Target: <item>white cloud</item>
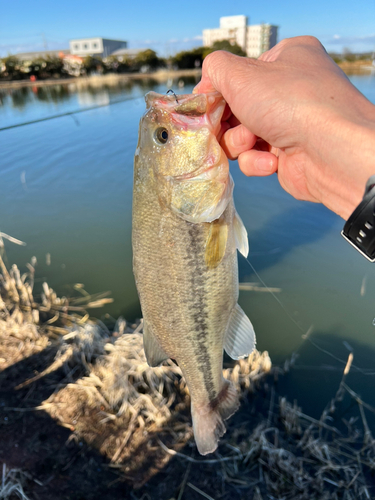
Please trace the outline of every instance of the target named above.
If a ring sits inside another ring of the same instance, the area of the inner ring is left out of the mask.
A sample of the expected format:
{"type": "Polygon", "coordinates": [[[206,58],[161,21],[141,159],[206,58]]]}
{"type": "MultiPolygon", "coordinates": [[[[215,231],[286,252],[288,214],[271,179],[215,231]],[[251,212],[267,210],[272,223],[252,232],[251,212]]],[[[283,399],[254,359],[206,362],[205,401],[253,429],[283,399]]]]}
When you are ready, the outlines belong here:
{"type": "Polygon", "coordinates": [[[375,34],[368,34],[370,35],[358,36],[346,36],[348,37],[337,35],[333,35],[331,39],[327,38],[326,43],[334,43],[347,44],[347,45],[351,44],[355,44],[359,43],[363,44],[374,45],[375,43],[375,34]]]}

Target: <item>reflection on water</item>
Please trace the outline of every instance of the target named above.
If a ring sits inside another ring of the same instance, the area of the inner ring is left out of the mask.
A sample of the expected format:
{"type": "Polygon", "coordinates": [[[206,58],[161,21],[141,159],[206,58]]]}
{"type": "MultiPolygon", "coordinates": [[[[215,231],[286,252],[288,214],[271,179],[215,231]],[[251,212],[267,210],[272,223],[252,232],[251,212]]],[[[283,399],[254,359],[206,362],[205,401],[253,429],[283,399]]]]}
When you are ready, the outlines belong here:
{"type": "Polygon", "coordinates": [[[108,80],[103,84],[99,78],[93,79],[74,81],[70,83],[36,87],[26,87],[15,89],[0,89],[0,126],[4,127],[28,121],[37,118],[43,118],[58,113],[71,112],[81,108],[108,104],[126,96],[142,96],[150,90],[155,89],[164,92],[167,87],[183,89],[186,85],[190,88],[197,83],[196,77],[180,77],[176,79],[171,79],[167,82],[161,83],[151,77],[138,79],[118,79],[108,80]]]}
{"type": "MultiPolygon", "coordinates": [[[[123,96],[129,94],[133,94],[138,91],[142,94],[161,85],[159,81],[151,77],[150,78],[117,80],[117,78],[104,84],[98,79],[96,85],[91,80],[68,83],[37,87],[26,87],[14,89],[0,89],[0,104],[3,108],[10,107],[17,108],[22,110],[29,106],[35,107],[39,101],[59,104],[71,100],[75,101],[75,96],[78,96],[80,102],[85,105],[88,100],[92,103],[101,102],[101,96],[105,94],[109,97],[123,96]]],[[[198,82],[195,77],[180,77],[177,79],[170,78],[162,87],[168,87],[179,88],[181,93],[186,86],[190,87],[198,82]]]]}
{"type": "MultiPolygon", "coordinates": [[[[178,90],[178,80],[160,83],[148,78],[136,81],[125,80],[114,84],[80,86],[74,82],[64,85],[1,91],[0,121],[1,127],[116,101],[117,105],[101,107],[78,115],[76,119],[65,117],[1,132],[0,169],[0,230],[26,242],[27,247],[16,247],[6,243],[8,258],[22,269],[34,254],[37,258],[38,289],[44,279],[61,294],[69,294],[76,282],[84,283],[90,294],[111,289],[115,302],[104,310],[94,311],[98,316],[104,312],[113,317],[122,315],[131,320],[141,315],[132,272],[131,235],[132,168],[137,139],[139,118],[145,110],[143,96],[150,89],[164,93],[170,88],[178,90]],[[46,254],[50,254],[50,266],[46,262],[46,254]],[[135,99],[118,103],[128,97],[135,99]]],[[[343,221],[320,205],[298,202],[281,189],[276,177],[247,179],[241,174],[235,161],[231,168],[235,183],[236,206],[248,230],[250,243],[249,262],[239,257],[240,281],[263,283],[282,290],[276,297],[269,293],[241,291],[240,304],[252,320],[258,335],[258,347],[269,351],[274,362],[281,362],[295,350],[300,352],[298,368],[285,379],[281,391],[295,387],[301,402],[308,385],[313,393],[324,382],[328,396],[335,388],[329,382],[333,372],[339,376],[344,366],[327,352],[345,361],[345,342],[353,347],[355,365],[366,370],[374,366],[375,268],[357,254],[340,236],[343,221]],[[312,326],[311,339],[316,345],[302,339],[302,335],[312,326]]],[[[373,75],[350,77],[371,101],[375,102],[375,81],[373,75]]],[[[374,376],[354,370],[352,382],[371,399],[374,376]]],[[[196,80],[186,78],[178,93],[190,93],[196,80]]]]}

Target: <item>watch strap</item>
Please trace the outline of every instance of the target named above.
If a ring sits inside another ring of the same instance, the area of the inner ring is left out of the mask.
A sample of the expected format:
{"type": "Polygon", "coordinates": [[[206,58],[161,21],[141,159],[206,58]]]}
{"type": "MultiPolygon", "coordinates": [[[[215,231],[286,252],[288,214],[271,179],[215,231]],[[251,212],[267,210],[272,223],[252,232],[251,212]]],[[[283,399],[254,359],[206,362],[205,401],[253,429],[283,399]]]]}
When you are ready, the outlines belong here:
{"type": "Polygon", "coordinates": [[[356,209],[353,212],[345,224],[341,233],[343,237],[367,259],[373,263],[375,260],[375,219],[374,215],[375,207],[375,175],[370,177],[366,184],[365,193],[363,199],[356,209]]]}

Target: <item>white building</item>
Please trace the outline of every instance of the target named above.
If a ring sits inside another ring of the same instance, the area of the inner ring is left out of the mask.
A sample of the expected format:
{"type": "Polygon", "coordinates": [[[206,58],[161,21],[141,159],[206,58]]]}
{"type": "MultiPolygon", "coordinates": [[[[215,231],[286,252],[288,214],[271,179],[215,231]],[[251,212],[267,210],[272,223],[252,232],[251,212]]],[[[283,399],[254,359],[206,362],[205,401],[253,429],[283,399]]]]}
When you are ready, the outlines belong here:
{"type": "Polygon", "coordinates": [[[246,53],[248,57],[258,58],[262,53],[276,45],[277,41],[277,35],[278,27],[268,24],[252,25],[248,25],[248,21],[247,16],[239,15],[240,16],[220,17],[220,28],[208,29],[203,30],[203,45],[209,47],[213,45],[215,41],[229,40],[232,44],[237,43],[246,53]]]}
{"type": "Polygon", "coordinates": [[[246,47],[245,51],[248,57],[258,58],[262,53],[274,47],[277,43],[277,37],[278,27],[273,25],[267,24],[262,24],[258,25],[251,25],[247,27],[246,47]]]}
{"type": "Polygon", "coordinates": [[[92,56],[96,55],[102,57],[107,57],[117,50],[127,48],[127,42],[125,41],[107,39],[99,37],[92,38],[86,38],[70,40],[69,44],[70,48],[70,54],[80,56],[82,57],[90,55],[92,56]]]}

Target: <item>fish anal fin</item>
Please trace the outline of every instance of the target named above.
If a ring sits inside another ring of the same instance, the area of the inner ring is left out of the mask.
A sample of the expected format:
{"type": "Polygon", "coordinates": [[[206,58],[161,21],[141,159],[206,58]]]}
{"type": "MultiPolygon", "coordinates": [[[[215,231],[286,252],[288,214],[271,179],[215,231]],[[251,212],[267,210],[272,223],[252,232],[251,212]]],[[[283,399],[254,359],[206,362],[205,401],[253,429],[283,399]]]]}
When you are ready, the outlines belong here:
{"type": "Polygon", "coordinates": [[[205,260],[206,264],[209,268],[213,268],[217,267],[222,260],[224,256],[226,248],[228,237],[228,227],[223,216],[218,219],[210,223],[209,231],[206,243],[205,256],[205,260]]]}
{"type": "Polygon", "coordinates": [[[169,357],[161,347],[154,335],[152,331],[144,320],[143,333],[143,342],[146,359],[150,367],[154,367],[159,365],[165,360],[169,358],[169,357]]]}
{"type": "Polygon", "coordinates": [[[224,348],[228,355],[233,359],[240,359],[246,357],[254,350],[256,342],[255,334],[252,323],[238,304],[237,303],[233,310],[229,321],[227,333],[225,339],[224,348]]]}
{"type": "Polygon", "coordinates": [[[219,439],[226,433],[226,428],[224,421],[236,412],[239,406],[239,397],[237,392],[232,383],[224,379],[223,387],[216,399],[203,407],[195,406],[192,401],[192,412],[194,435],[198,450],[201,455],[205,455],[214,452],[218,445],[219,439]]]}
{"type": "Polygon", "coordinates": [[[233,222],[235,237],[236,247],[242,255],[246,258],[249,252],[249,247],[247,231],[240,217],[236,211],[235,213],[233,222]]]}

